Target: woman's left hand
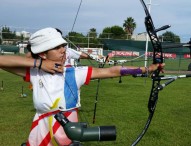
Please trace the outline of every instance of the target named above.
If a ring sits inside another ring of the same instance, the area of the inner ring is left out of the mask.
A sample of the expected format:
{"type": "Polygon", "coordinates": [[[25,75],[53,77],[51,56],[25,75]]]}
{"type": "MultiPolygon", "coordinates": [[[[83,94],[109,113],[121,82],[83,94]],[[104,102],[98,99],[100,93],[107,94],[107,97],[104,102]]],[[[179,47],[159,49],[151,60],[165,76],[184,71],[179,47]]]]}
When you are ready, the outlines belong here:
{"type": "Polygon", "coordinates": [[[151,64],[148,69],[150,73],[151,73],[158,69],[159,69],[162,73],[165,65],[165,63],[161,63],[163,64],[151,64]]]}

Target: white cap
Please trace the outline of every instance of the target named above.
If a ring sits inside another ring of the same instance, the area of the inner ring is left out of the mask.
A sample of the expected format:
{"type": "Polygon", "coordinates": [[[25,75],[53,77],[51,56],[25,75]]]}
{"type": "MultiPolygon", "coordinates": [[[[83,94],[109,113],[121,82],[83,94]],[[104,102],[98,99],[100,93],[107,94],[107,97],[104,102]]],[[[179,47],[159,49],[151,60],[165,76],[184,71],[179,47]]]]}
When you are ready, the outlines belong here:
{"type": "Polygon", "coordinates": [[[30,40],[29,38],[29,42],[31,45],[31,51],[35,54],[37,54],[54,48],[62,44],[67,44],[67,41],[63,39],[63,38],[60,32],[59,32],[54,28],[46,28],[42,29],[38,31],[31,35],[30,40]]]}

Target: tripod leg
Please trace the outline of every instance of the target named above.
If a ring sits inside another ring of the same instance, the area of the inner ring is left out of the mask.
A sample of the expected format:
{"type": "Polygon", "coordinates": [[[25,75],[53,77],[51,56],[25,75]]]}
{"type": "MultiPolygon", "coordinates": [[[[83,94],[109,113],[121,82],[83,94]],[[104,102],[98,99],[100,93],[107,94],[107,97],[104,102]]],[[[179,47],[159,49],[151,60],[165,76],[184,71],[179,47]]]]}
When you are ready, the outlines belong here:
{"type": "Polygon", "coordinates": [[[80,142],[76,141],[72,141],[74,142],[68,146],[83,146],[80,142]]]}
{"type": "Polygon", "coordinates": [[[22,143],[21,146],[26,146],[26,143],[22,143]]]}

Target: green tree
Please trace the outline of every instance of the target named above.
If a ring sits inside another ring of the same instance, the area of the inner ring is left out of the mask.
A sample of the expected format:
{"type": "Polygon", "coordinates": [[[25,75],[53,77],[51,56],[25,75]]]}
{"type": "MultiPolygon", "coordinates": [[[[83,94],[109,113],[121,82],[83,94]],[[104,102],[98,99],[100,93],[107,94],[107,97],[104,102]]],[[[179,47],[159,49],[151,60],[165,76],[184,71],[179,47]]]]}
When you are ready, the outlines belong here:
{"type": "Polygon", "coordinates": [[[95,38],[97,38],[97,33],[95,28],[91,28],[88,33],[89,36],[95,38]]]}
{"type": "Polygon", "coordinates": [[[112,37],[110,37],[112,33],[111,32],[111,27],[105,27],[102,32],[103,33],[100,33],[99,37],[100,39],[105,38],[110,39],[112,37]]]}
{"type": "Polygon", "coordinates": [[[87,36],[88,47],[94,48],[99,47],[100,43],[99,39],[97,37],[97,33],[95,28],[91,28],[88,33],[87,36]]]}
{"type": "Polygon", "coordinates": [[[170,31],[166,31],[166,32],[159,36],[159,38],[160,38],[162,42],[167,42],[180,43],[180,37],[172,32],[170,31]]]}
{"type": "Polygon", "coordinates": [[[67,36],[65,37],[69,40],[69,44],[72,46],[69,47],[74,47],[74,46],[71,45],[73,44],[74,44],[81,47],[86,47],[87,45],[87,40],[85,36],[81,33],[75,32],[69,32],[67,36]],[[72,43],[70,43],[71,40],[72,43]]]}
{"type": "Polygon", "coordinates": [[[8,39],[15,39],[16,37],[16,33],[11,31],[10,28],[5,26],[5,27],[2,28],[2,36],[3,40],[8,39]]]}
{"type": "Polygon", "coordinates": [[[125,19],[123,25],[124,29],[128,36],[128,39],[132,39],[131,38],[136,27],[136,23],[132,17],[127,17],[126,21],[125,19]]]}
{"type": "Polygon", "coordinates": [[[116,25],[111,27],[112,37],[115,39],[124,39],[125,35],[125,33],[122,27],[116,25]]]}
{"type": "Polygon", "coordinates": [[[108,27],[104,28],[102,32],[99,37],[100,38],[116,39],[124,39],[125,37],[125,33],[122,27],[115,25],[116,26],[108,27]]]}
{"type": "Polygon", "coordinates": [[[15,45],[17,41],[23,41],[24,39],[24,37],[22,33],[21,36],[16,36],[16,32],[15,31],[11,31],[9,27],[4,26],[3,28],[2,26],[1,32],[2,30],[1,34],[2,40],[0,40],[1,42],[0,43],[2,43],[2,42],[7,40],[12,41],[11,44],[15,45]]]}

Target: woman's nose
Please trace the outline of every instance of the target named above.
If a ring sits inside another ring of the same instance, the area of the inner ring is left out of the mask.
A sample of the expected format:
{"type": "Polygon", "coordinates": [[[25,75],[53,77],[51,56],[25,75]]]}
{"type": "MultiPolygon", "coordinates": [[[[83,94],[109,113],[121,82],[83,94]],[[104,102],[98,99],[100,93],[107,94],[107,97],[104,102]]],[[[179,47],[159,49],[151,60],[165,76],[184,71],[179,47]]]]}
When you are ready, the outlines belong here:
{"type": "Polygon", "coordinates": [[[66,48],[65,47],[61,47],[61,52],[63,55],[64,60],[66,57],[66,48]]]}

